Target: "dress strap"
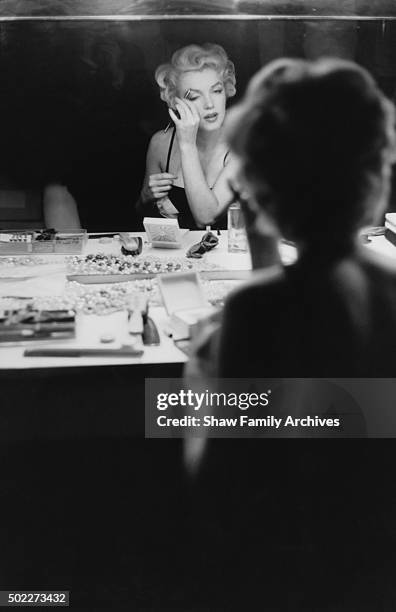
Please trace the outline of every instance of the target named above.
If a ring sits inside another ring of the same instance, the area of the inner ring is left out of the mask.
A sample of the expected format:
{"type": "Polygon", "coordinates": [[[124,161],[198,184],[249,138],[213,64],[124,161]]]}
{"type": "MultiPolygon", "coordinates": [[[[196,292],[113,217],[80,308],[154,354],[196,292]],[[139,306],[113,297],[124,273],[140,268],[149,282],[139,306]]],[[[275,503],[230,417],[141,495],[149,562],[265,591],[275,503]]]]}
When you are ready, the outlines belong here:
{"type": "Polygon", "coordinates": [[[226,161],[228,156],[230,152],[230,150],[227,150],[224,157],[223,162],[223,166],[227,165],[226,164],[226,161]]]}
{"type": "Polygon", "coordinates": [[[174,127],[173,130],[168,150],[166,166],[166,172],[169,172],[169,170],[171,155],[174,141],[176,132],[176,127],[174,127]]]}

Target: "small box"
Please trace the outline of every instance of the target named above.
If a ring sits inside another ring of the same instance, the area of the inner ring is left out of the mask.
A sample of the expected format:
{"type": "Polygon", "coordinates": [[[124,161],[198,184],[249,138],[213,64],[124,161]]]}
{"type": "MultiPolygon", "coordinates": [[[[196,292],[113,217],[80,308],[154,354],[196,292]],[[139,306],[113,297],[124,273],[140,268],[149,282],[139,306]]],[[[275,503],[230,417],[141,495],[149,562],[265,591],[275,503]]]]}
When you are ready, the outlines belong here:
{"type": "Polygon", "coordinates": [[[82,229],[57,231],[46,229],[38,229],[36,230],[0,230],[0,255],[19,255],[35,253],[52,253],[81,254],[86,243],[87,239],[87,231],[82,229]]]}
{"type": "Polygon", "coordinates": [[[394,233],[396,233],[396,213],[386,213],[385,216],[385,227],[394,233]]]}
{"type": "Polygon", "coordinates": [[[189,272],[187,273],[172,273],[164,275],[160,275],[158,279],[161,293],[167,313],[170,317],[170,326],[174,340],[187,339],[191,337],[191,332],[193,328],[199,320],[208,316],[216,310],[207,300],[204,295],[201,284],[197,272],[189,272]]]}
{"type": "Polygon", "coordinates": [[[159,248],[182,248],[182,240],[189,230],[179,228],[178,219],[164,218],[157,218],[145,217],[143,223],[147,236],[149,242],[151,242],[152,247],[159,248]]]}
{"type": "Polygon", "coordinates": [[[0,230],[0,255],[27,254],[32,252],[33,231],[21,230],[0,230]]]}
{"type": "Polygon", "coordinates": [[[87,240],[87,231],[83,229],[76,230],[64,230],[55,232],[54,249],[54,253],[77,254],[81,254],[86,244],[87,240]]]}
{"type": "Polygon", "coordinates": [[[54,253],[54,233],[47,232],[44,230],[40,230],[35,232],[32,243],[32,253],[54,253]]]}

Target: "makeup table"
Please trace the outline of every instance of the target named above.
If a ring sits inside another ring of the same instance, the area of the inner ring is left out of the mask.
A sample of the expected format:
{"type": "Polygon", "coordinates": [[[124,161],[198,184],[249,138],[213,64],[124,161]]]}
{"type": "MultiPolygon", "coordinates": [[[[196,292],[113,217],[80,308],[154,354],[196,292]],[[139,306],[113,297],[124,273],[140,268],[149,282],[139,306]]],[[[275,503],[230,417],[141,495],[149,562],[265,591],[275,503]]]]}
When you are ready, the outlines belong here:
{"type": "MultiPolygon", "coordinates": [[[[158,303],[150,307],[149,314],[156,324],[160,337],[160,346],[144,346],[142,356],[128,357],[85,356],[75,357],[24,357],[24,348],[116,348],[130,341],[127,326],[127,311],[121,310],[104,315],[77,313],[76,318],[76,338],[65,340],[31,341],[26,345],[0,346],[0,384],[1,392],[0,427],[0,440],[4,443],[21,439],[105,436],[142,436],[144,431],[144,382],[147,377],[175,378],[180,376],[187,357],[165,332],[167,315],[164,307],[158,303]],[[104,336],[113,336],[115,341],[104,345],[99,339],[104,336]]],[[[66,294],[71,284],[67,279],[68,269],[66,256],[50,254],[31,255],[35,265],[19,265],[17,256],[10,263],[9,256],[0,257],[0,298],[5,296],[34,297],[46,300],[66,294]]],[[[229,254],[227,248],[227,232],[222,232],[218,246],[203,256],[208,265],[237,271],[239,276],[248,276],[251,265],[249,253],[229,254]]],[[[190,232],[184,237],[182,249],[154,249],[148,244],[144,233],[133,233],[143,238],[143,254],[168,261],[184,257],[188,248],[201,240],[204,231],[190,232]]],[[[102,253],[121,255],[120,241],[95,235],[89,238],[82,255],[102,253]]],[[[116,286],[114,285],[79,285],[82,291],[116,286]]],[[[136,283],[142,285],[142,281],[130,281],[131,288],[136,283]]]]}
{"type": "MultiPolygon", "coordinates": [[[[160,346],[145,346],[142,356],[48,357],[24,357],[25,348],[48,348],[65,349],[104,348],[117,349],[122,345],[132,343],[127,331],[127,312],[123,310],[103,315],[77,313],[75,338],[66,340],[35,341],[15,346],[0,346],[0,371],[61,368],[114,366],[156,366],[159,375],[164,364],[175,364],[180,371],[187,355],[178,348],[168,334],[168,315],[163,305],[158,304],[159,293],[157,289],[157,298],[151,306],[149,314],[157,326],[160,336],[160,346]],[[104,345],[100,340],[105,336],[115,338],[111,343],[104,345]]],[[[0,256],[0,299],[5,296],[37,297],[62,296],[70,284],[67,279],[68,272],[66,255],[47,255],[31,255],[41,262],[36,265],[3,265],[8,257],[0,256]]],[[[223,294],[249,277],[251,266],[250,253],[229,253],[227,247],[227,232],[223,230],[219,236],[219,244],[213,250],[206,253],[201,260],[191,259],[193,270],[197,267],[207,267],[206,276],[213,276],[218,280],[206,281],[206,288],[219,286],[223,294]]],[[[130,235],[143,237],[143,256],[154,257],[165,261],[184,257],[187,250],[202,239],[204,231],[190,231],[183,239],[183,247],[179,249],[163,249],[153,248],[147,242],[145,233],[134,232],[130,235]]],[[[90,236],[82,255],[102,253],[106,255],[121,255],[120,240],[105,238],[95,234],[90,236]]],[[[366,247],[389,260],[396,260],[396,247],[387,241],[384,236],[372,236],[366,247]]],[[[282,243],[280,250],[282,260],[289,264],[295,257],[294,247],[282,243]]],[[[113,285],[81,285],[81,291],[105,289],[113,285]]],[[[209,290],[209,299],[214,297],[209,290]]],[[[137,281],[130,281],[130,287],[137,281]]]]}
{"type": "MultiPolygon", "coordinates": [[[[161,342],[159,346],[146,346],[140,357],[24,357],[25,346],[4,346],[0,348],[0,385],[2,399],[0,413],[0,440],[4,443],[10,440],[95,436],[142,436],[144,431],[144,378],[175,378],[180,376],[187,357],[165,333],[167,314],[163,305],[150,306],[150,314],[158,328],[161,342]]],[[[68,287],[66,257],[50,255],[47,264],[43,255],[40,264],[32,266],[0,265],[0,296],[60,296],[68,287]]],[[[127,313],[121,310],[108,315],[78,314],[76,320],[76,338],[61,342],[53,340],[44,342],[46,347],[103,347],[99,337],[108,334],[115,336],[113,348],[125,343],[127,313]]],[[[234,286],[249,277],[251,266],[250,254],[227,253],[227,232],[222,232],[217,247],[203,256],[206,262],[224,272],[233,271],[234,286]]],[[[190,246],[200,241],[204,231],[188,233],[183,239],[183,249],[153,249],[145,242],[142,253],[165,259],[183,257],[190,246]]],[[[90,237],[83,254],[110,253],[120,254],[120,243],[114,239],[104,243],[98,235],[90,237]]],[[[396,248],[380,236],[371,239],[367,247],[388,258],[396,260],[396,248]]],[[[295,258],[295,250],[287,244],[281,246],[281,257],[286,264],[295,258]]],[[[146,234],[135,233],[145,239],[146,234]]]]}
{"type": "MultiPolygon", "coordinates": [[[[127,332],[127,314],[126,310],[103,315],[77,313],[76,318],[76,338],[65,340],[35,341],[16,346],[0,346],[0,370],[79,367],[94,366],[140,365],[183,364],[186,360],[186,355],[176,347],[171,338],[164,332],[168,316],[164,307],[159,305],[150,306],[150,316],[156,323],[160,336],[160,346],[146,346],[142,355],[137,357],[108,357],[104,356],[86,357],[27,357],[23,355],[25,348],[49,347],[82,349],[87,348],[117,348],[132,341],[127,332]],[[113,337],[114,341],[105,346],[99,339],[104,336],[113,337]]],[[[0,298],[5,296],[38,297],[44,298],[63,295],[68,285],[66,256],[52,254],[47,256],[40,254],[31,257],[41,262],[35,265],[2,265],[8,258],[0,257],[0,298]]],[[[236,271],[234,284],[238,282],[238,278],[248,277],[251,266],[251,262],[249,253],[236,254],[227,252],[227,232],[221,232],[218,246],[210,252],[206,253],[203,260],[191,260],[194,271],[197,262],[206,261],[209,266],[218,266],[227,278],[226,271],[236,271]]],[[[204,232],[196,231],[187,234],[183,239],[183,249],[154,249],[147,242],[144,233],[132,233],[142,237],[144,242],[142,255],[151,256],[166,260],[184,257],[188,248],[200,240],[204,232]]],[[[102,253],[120,255],[120,242],[114,238],[105,240],[96,234],[89,239],[82,255],[102,253]]],[[[81,285],[81,289],[94,290],[113,286],[109,284],[95,285],[81,285]]]]}

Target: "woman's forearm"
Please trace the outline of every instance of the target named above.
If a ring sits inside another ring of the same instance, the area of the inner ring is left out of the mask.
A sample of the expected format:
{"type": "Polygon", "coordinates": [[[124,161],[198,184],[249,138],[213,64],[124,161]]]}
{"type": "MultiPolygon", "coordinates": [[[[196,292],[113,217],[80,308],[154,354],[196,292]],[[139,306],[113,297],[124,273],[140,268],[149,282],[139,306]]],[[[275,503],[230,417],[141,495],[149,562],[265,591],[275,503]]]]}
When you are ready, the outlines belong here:
{"type": "Polygon", "coordinates": [[[211,223],[216,215],[218,208],[218,202],[208,185],[205,178],[200,161],[197,146],[190,144],[180,145],[181,165],[183,174],[184,186],[191,211],[198,225],[204,226],[211,223]]]}
{"type": "Polygon", "coordinates": [[[45,227],[50,228],[54,228],[58,230],[67,229],[77,229],[81,228],[81,224],[77,204],[74,198],[71,194],[66,186],[59,183],[52,183],[45,186],[43,194],[43,210],[45,227]]]}

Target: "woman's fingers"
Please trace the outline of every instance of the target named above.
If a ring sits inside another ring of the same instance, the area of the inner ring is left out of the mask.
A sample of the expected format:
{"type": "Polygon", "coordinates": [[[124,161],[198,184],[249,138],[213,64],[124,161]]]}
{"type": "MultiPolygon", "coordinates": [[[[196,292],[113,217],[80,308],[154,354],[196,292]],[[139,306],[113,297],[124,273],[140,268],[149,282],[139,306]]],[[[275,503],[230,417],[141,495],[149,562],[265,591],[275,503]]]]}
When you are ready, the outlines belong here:
{"type": "Polygon", "coordinates": [[[150,186],[152,190],[169,190],[172,186],[172,184],[165,184],[167,183],[161,184],[156,183],[150,186]]]}
{"type": "Polygon", "coordinates": [[[186,122],[191,116],[191,113],[185,102],[178,98],[175,98],[175,106],[180,116],[180,121],[186,122]]]}
{"type": "Polygon", "coordinates": [[[148,185],[154,195],[157,197],[157,193],[160,191],[169,191],[173,185],[173,184],[177,177],[171,174],[167,173],[161,173],[157,174],[154,174],[149,177],[148,185]]]}
{"type": "Polygon", "coordinates": [[[178,178],[177,176],[170,173],[164,172],[162,173],[152,174],[150,175],[150,179],[159,180],[164,179],[175,180],[178,178]]]}
{"type": "Polygon", "coordinates": [[[174,174],[164,172],[150,175],[148,183],[149,188],[153,198],[158,199],[167,196],[175,181],[177,178],[174,174]]]}
{"type": "Polygon", "coordinates": [[[172,108],[168,108],[168,111],[171,118],[174,123],[177,124],[180,120],[180,119],[176,114],[172,108]]]}
{"type": "Polygon", "coordinates": [[[149,181],[149,186],[153,187],[154,186],[160,186],[171,185],[174,183],[174,179],[155,179],[151,181],[149,181]]]}
{"type": "Polygon", "coordinates": [[[184,99],[183,102],[189,110],[191,114],[195,121],[200,121],[200,116],[198,110],[196,106],[193,102],[188,100],[189,99],[184,99]]]}
{"type": "Polygon", "coordinates": [[[199,123],[200,119],[200,116],[195,104],[187,99],[183,99],[175,98],[176,103],[175,104],[178,111],[180,113],[181,119],[183,119],[194,124],[199,123]]]}
{"type": "Polygon", "coordinates": [[[168,194],[170,190],[169,188],[155,188],[151,190],[152,196],[153,197],[156,199],[157,199],[164,196],[164,195],[168,195],[168,194]]]}
{"type": "MultiPolygon", "coordinates": [[[[200,119],[198,113],[192,110],[185,100],[181,100],[180,98],[175,98],[175,106],[180,117],[175,120],[176,129],[179,145],[182,143],[187,143],[192,145],[196,144],[196,137],[200,119]]],[[[173,116],[176,117],[176,113],[172,112],[173,116]]]]}
{"type": "Polygon", "coordinates": [[[160,199],[164,197],[168,196],[169,191],[167,190],[165,191],[157,191],[153,193],[155,199],[160,199]]]}
{"type": "Polygon", "coordinates": [[[155,184],[150,186],[152,193],[156,193],[160,191],[169,191],[172,187],[172,185],[161,185],[155,184]]]}

